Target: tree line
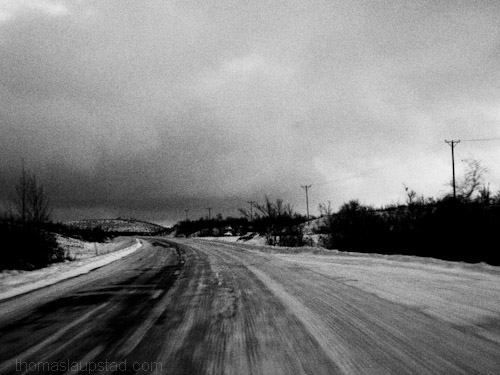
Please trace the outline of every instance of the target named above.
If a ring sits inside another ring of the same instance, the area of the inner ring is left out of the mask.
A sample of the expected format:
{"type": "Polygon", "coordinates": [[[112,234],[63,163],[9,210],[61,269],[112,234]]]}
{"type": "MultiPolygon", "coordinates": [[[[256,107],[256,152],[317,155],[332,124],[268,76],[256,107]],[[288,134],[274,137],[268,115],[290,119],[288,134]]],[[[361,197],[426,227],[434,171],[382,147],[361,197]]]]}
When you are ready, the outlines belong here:
{"type": "MultiPolygon", "coordinates": [[[[406,199],[404,203],[378,207],[362,204],[356,199],[343,203],[335,213],[330,205],[319,204],[320,216],[311,221],[307,229],[320,237],[320,243],[323,247],[345,251],[390,254],[413,255],[468,262],[484,262],[500,266],[500,251],[496,246],[500,224],[500,190],[495,193],[490,190],[489,184],[485,183],[486,168],[477,160],[466,160],[466,168],[463,178],[457,185],[457,196],[447,195],[440,198],[424,197],[412,189],[405,186],[406,199]]],[[[183,236],[196,235],[223,235],[225,230],[231,228],[233,234],[242,236],[249,232],[255,232],[265,236],[267,244],[281,246],[302,246],[309,243],[305,235],[306,218],[294,211],[291,205],[284,203],[282,199],[272,201],[266,196],[264,204],[255,204],[255,212],[250,213],[245,209],[240,209],[241,218],[187,220],[176,224],[176,233],[183,236]]]]}
{"type": "Polygon", "coordinates": [[[469,262],[484,262],[500,266],[500,251],[497,247],[498,231],[500,224],[500,190],[494,194],[485,180],[486,169],[477,160],[467,160],[465,173],[457,188],[457,196],[448,195],[437,199],[420,195],[412,189],[405,187],[406,201],[404,205],[393,205],[377,208],[360,204],[358,200],[352,200],[342,205],[336,214],[326,205],[320,205],[320,210],[324,219],[316,231],[325,236],[325,247],[348,251],[414,255],[469,262]]]}
{"type": "Polygon", "coordinates": [[[214,219],[201,218],[198,220],[185,220],[180,222],[175,225],[175,231],[178,236],[222,236],[227,234],[244,236],[248,233],[257,233],[266,237],[266,244],[281,246],[302,246],[304,241],[300,225],[306,221],[306,217],[294,211],[292,206],[281,199],[271,200],[267,195],[263,204],[254,203],[252,213],[243,208],[238,209],[243,216],[238,218],[231,217],[223,218],[220,214],[214,219]]]}

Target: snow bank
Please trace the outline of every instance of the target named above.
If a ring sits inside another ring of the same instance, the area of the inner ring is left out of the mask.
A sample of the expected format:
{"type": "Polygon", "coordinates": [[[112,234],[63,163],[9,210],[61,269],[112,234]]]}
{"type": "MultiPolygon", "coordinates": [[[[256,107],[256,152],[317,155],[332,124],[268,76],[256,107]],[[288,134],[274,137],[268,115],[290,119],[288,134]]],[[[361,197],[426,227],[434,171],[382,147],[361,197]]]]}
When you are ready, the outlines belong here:
{"type": "MultiPolygon", "coordinates": [[[[134,244],[125,248],[99,256],[90,257],[77,261],[52,264],[48,267],[32,271],[4,271],[0,277],[0,300],[6,299],[11,297],[29,292],[61,281],[70,278],[84,274],[108,264],[129,255],[139,249],[142,245],[141,241],[136,239],[134,244]]],[[[115,246],[120,246],[120,244],[115,244],[115,246]]]]}
{"type": "Polygon", "coordinates": [[[491,266],[486,264],[470,264],[413,256],[366,254],[331,256],[305,254],[289,255],[275,254],[282,260],[305,267],[332,280],[361,289],[387,300],[415,308],[444,321],[464,327],[479,325],[484,327],[480,334],[488,335],[489,322],[496,322],[500,314],[500,267],[491,266]]]}
{"type": "Polygon", "coordinates": [[[210,237],[206,236],[208,237],[196,237],[194,238],[201,239],[211,241],[218,241],[229,242],[233,243],[238,241],[240,237],[238,236],[228,236],[214,237],[210,237]]]}
{"type": "Polygon", "coordinates": [[[56,234],[56,239],[59,245],[65,250],[65,254],[72,260],[80,260],[105,254],[116,251],[128,246],[131,241],[130,238],[124,238],[120,237],[110,242],[88,242],[58,234],[56,234]]]}

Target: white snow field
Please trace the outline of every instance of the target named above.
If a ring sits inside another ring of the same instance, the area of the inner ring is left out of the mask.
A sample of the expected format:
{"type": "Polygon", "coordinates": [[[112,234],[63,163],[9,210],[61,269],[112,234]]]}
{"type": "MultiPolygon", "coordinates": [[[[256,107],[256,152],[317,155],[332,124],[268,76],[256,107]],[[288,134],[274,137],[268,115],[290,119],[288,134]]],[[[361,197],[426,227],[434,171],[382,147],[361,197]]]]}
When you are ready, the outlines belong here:
{"type": "Polygon", "coordinates": [[[281,259],[301,267],[306,267],[314,272],[374,294],[383,299],[413,307],[439,319],[461,327],[475,327],[476,333],[500,343],[500,267],[491,266],[483,263],[471,264],[413,256],[369,254],[354,254],[318,255],[303,253],[291,255],[275,254],[281,259]]]}

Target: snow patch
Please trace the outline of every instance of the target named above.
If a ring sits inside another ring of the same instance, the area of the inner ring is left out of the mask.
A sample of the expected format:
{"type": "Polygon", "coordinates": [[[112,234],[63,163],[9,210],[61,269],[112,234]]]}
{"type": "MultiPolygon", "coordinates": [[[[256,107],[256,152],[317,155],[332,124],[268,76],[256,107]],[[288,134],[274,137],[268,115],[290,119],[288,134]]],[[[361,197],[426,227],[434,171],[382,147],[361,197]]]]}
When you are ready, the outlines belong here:
{"type": "Polygon", "coordinates": [[[500,315],[500,268],[483,264],[469,264],[412,256],[384,256],[373,254],[363,254],[336,256],[330,256],[306,254],[289,255],[275,254],[282,260],[312,269],[315,272],[374,294],[384,299],[416,308],[444,321],[461,326],[476,325],[488,319],[497,319],[500,315]]]}

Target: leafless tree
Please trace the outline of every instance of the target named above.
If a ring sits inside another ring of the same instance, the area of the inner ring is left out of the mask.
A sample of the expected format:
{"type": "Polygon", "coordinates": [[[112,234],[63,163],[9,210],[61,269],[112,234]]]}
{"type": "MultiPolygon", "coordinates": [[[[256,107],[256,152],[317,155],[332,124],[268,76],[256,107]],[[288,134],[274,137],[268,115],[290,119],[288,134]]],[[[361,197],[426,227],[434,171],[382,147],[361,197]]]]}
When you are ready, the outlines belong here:
{"type": "Polygon", "coordinates": [[[493,200],[492,194],[490,189],[490,185],[488,184],[489,185],[484,185],[479,189],[477,199],[479,202],[485,205],[489,205],[493,200]]]}
{"type": "Polygon", "coordinates": [[[316,230],[318,233],[329,234],[333,227],[335,220],[335,215],[330,201],[328,201],[328,204],[320,203],[318,208],[319,210],[321,220],[319,222],[318,226],[316,230]]]}
{"type": "Polygon", "coordinates": [[[50,202],[47,194],[42,184],[35,175],[29,175],[25,169],[23,164],[22,172],[15,190],[14,204],[19,218],[23,223],[29,222],[37,224],[43,223],[49,221],[52,211],[50,208],[50,202]]]}
{"type": "Polygon", "coordinates": [[[482,185],[484,187],[484,178],[488,171],[486,167],[479,161],[475,159],[465,159],[464,162],[466,164],[465,173],[462,181],[458,184],[458,188],[459,196],[464,199],[469,200],[473,198],[474,194],[478,192],[482,185]]]}
{"type": "Polygon", "coordinates": [[[333,209],[331,206],[331,201],[328,201],[328,204],[322,203],[319,204],[318,208],[320,215],[320,217],[325,217],[329,218],[329,217],[333,216],[333,209]]]}
{"type": "Polygon", "coordinates": [[[37,224],[43,223],[49,221],[52,211],[49,205],[50,203],[48,196],[43,186],[34,174],[30,180],[28,200],[29,206],[30,221],[37,224]]]}
{"type": "Polygon", "coordinates": [[[15,187],[15,194],[14,203],[15,209],[21,222],[26,223],[28,216],[28,196],[30,188],[29,187],[30,183],[29,182],[29,177],[26,171],[24,165],[23,161],[21,175],[19,179],[18,183],[15,187]]]}
{"type": "Polygon", "coordinates": [[[275,219],[283,217],[293,217],[293,210],[290,204],[285,204],[282,199],[278,199],[273,203],[266,195],[265,199],[265,203],[261,205],[257,203],[255,206],[257,210],[262,216],[270,218],[275,219]]]}
{"type": "Polygon", "coordinates": [[[238,208],[238,210],[242,216],[248,219],[249,220],[251,220],[251,216],[252,216],[248,210],[244,208],[238,208]]]}
{"type": "Polygon", "coordinates": [[[416,191],[412,189],[405,185],[403,185],[406,193],[406,202],[408,206],[410,206],[414,204],[418,199],[418,195],[416,191]]]}
{"type": "Polygon", "coordinates": [[[267,196],[265,196],[265,204],[255,204],[257,216],[266,225],[266,240],[268,245],[293,246],[297,246],[297,244],[302,244],[303,238],[301,229],[297,227],[298,222],[295,222],[296,216],[291,205],[284,203],[283,199],[278,199],[274,202],[267,196]]]}

